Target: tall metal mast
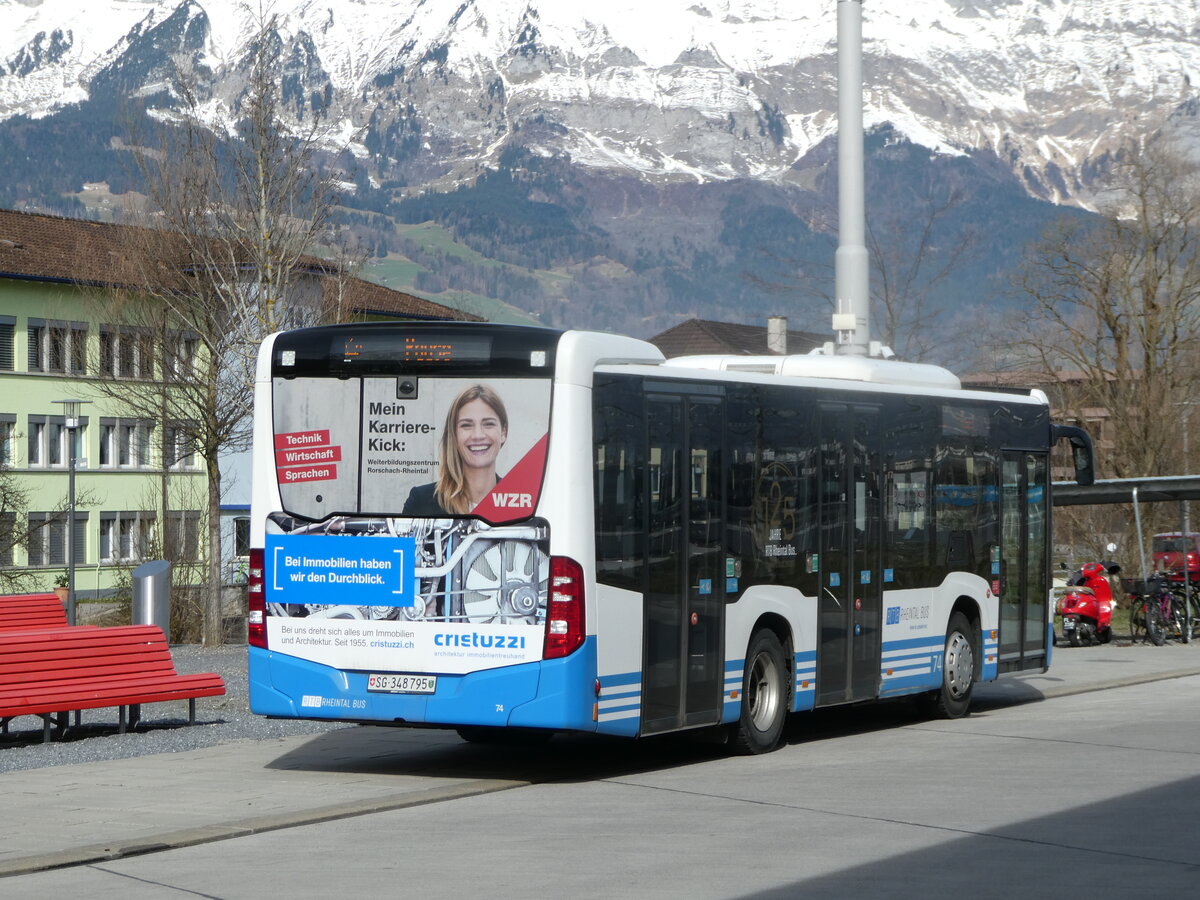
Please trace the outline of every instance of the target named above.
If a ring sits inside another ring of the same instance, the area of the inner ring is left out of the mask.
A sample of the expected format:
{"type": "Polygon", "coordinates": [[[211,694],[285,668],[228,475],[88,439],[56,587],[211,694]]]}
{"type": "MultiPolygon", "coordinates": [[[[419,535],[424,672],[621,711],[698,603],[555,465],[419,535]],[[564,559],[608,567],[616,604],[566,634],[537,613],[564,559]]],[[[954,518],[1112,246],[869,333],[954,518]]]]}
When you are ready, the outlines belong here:
{"type": "Polygon", "coordinates": [[[838,188],[839,242],[835,258],[835,283],[836,305],[832,326],[837,335],[836,353],[844,355],[867,356],[870,350],[869,258],[865,242],[865,201],[862,52],[862,0],[838,0],[838,188]]]}

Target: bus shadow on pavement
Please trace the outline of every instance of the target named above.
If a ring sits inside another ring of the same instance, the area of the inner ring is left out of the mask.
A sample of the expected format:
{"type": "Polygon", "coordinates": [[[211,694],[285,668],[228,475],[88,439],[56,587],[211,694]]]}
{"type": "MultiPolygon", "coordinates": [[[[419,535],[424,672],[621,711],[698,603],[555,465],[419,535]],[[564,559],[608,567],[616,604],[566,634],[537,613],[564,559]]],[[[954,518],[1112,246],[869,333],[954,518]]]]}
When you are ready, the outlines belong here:
{"type": "Polygon", "coordinates": [[[266,768],[362,774],[511,780],[535,783],[558,781],[585,781],[700,763],[727,755],[729,750],[712,734],[680,733],[638,740],[589,735],[556,734],[550,739],[474,744],[460,739],[453,730],[396,728],[362,725],[321,733],[270,762],[266,768]]]}

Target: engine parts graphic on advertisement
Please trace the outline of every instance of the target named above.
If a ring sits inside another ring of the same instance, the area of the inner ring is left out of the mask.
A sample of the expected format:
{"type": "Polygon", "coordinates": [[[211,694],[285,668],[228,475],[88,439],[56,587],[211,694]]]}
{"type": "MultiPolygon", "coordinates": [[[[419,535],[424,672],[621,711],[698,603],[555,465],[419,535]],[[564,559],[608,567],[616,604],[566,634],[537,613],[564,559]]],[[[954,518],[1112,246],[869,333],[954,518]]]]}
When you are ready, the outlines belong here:
{"type": "Polygon", "coordinates": [[[281,513],[269,517],[265,553],[268,645],[274,650],[337,668],[458,674],[541,659],[549,573],[546,525],[538,519],[518,525],[492,526],[477,520],[334,517],[319,523],[300,522],[281,513]]]}

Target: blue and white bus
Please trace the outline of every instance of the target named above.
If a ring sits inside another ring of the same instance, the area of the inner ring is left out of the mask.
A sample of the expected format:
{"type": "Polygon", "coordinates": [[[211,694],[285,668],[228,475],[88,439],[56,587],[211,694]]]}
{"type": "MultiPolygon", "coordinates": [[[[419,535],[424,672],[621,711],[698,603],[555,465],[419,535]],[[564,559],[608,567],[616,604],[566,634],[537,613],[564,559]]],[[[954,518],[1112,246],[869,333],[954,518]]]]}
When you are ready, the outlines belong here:
{"type": "Polygon", "coordinates": [[[910,694],[936,716],[966,714],[974,683],[1049,664],[1053,630],[1049,611],[1050,447],[1063,436],[1072,442],[1078,480],[1090,480],[1091,444],[1079,429],[1052,425],[1045,395],[964,390],[952,374],[937,367],[842,356],[697,357],[666,360],[652,344],[617,335],[484,324],[386,323],[311,328],[272,335],[262,346],[257,368],[250,578],[250,699],[252,711],[269,716],[457,729],[468,740],[569,731],[640,737],[687,729],[723,728],[742,752],[766,752],[778,745],[787,713],[910,694]]]}

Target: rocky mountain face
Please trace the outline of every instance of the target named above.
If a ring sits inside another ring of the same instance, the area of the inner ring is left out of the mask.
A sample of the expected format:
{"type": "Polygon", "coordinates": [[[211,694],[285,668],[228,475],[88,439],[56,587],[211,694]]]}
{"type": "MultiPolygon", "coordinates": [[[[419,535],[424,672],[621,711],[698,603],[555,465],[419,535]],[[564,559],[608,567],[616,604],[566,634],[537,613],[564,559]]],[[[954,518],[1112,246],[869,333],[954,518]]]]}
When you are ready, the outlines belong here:
{"type": "MultiPolygon", "coordinates": [[[[320,124],[322,139],[359,212],[354,221],[380,257],[412,259],[425,293],[500,298],[549,322],[652,333],[688,314],[753,321],[783,311],[799,326],[826,331],[835,221],[836,2],[770,0],[609,0],[592,8],[542,0],[277,0],[270,8],[284,69],[281,86],[289,116],[320,124]],[[434,222],[450,242],[441,247],[414,225],[434,222]]],[[[1095,183],[1123,142],[1165,132],[1199,145],[1200,9],[1192,0],[914,0],[888,5],[867,0],[863,8],[870,220],[884,259],[915,252],[913,223],[928,222],[931,273],[941,257],[961,259],[952,275],[926,287],[941,303],[995,303],[1021,244],[1066,206],[1088,208],[1095,183]]],[[[0,0],[0,151],[14,163],[0,187],[0,204],[51,203],[101,180],[118,192],[130,186],[119,157],[121,108],[132,98],[167,106],[170,69],[184,59],[206,86],[210,117],[235,115],[253,24],[239,0],[93,0],[86,5],[0,0]]]]}

